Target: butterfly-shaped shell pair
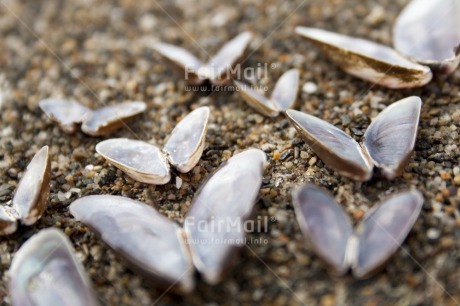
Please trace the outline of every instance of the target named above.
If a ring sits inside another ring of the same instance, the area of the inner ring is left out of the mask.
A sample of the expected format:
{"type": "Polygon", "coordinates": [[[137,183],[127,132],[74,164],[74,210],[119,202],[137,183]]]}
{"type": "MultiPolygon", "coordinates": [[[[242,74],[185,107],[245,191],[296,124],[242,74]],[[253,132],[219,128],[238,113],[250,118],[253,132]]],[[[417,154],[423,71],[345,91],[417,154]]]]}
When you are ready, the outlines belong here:
{"type": "Polygon", "coordinates": [[[12,206],[0,206],[0,235],[6,235],[14,233],[17,229],[19,219],[23,225],[32,225],[41,217],[46,208],[50,190],[50,184],[51,166],[48,146],[43,146],[35,155],[29,164],[22,178],[19,183],[16,191],[12,200],[12,206]]]}
{"type": "Polygon", "coordinates": [[[185,73],[185,80],[188,84],[199,85],[208,80],[215,85],[221,85],[229,83],[231,80],[232,70],[242,59],[247,49],[252,36],[251,32],[243,32],[225,44],[216,55],[211,58],[206,64],[202,62],[185,49],[172,45],[164,43],[158,43],[153,45],[153,49],[168,59],[177,66],[185,73]]]}
{"type": "Polygon", "coordinates": [[[30,238],[21,247],[14,256],[9,272],[10,277],[9,288],[12,304],[16,306],[48,306],[52,305],[71,306],[95,306],[100,305],[91,288],[91,284],[83,268],[74,255],[74,250],[67,237],[59,230],[51,228],[42,230],[30,238]]]}
{"type": "Polygon", "coordinates": [[[432,72],[428,65],[437,72],[446,73],[453,73],[460,61],[460,28],[458,24],[460,17],[460,3],[456,0],[413,0],[403,11],[398,18],[393,31],[395,49],[363,39],[355,38],[315,28],[297,27],[296,32],[309,40],[316,45],[330,58],[345,71],[355,76],[374,83],[394,89],[418,87],[425,85],[432,79],[432,72]]]}
{"type": "Polygon", "coordinates": [[[101,142],[96,145],[96,151],[108,161],[134,179],[144,183],[161,185],[169,182],[171,178],[169,163],[175,167],[180,172],[185,173],[191,170],[198,162],[204,149],[206,135],[209,115],[210,112],[208,107],[200,107],[189,114],[181,121],[177,125],[172,132],[164,147],[163,151],[151,144],[142,141],[123,138],[119,139],[109,139],[101,142]]]}
{"type": "Polygon", "coordinates": [[[238,92],[249,105],[259,112],[266,116],[273,117],[278,116],[280,111],[285,111],[290,108],[295,102],[298,94],[299,82],[299,71],[296,69],[291,69],[282,75],[277,82],[269,99],[262,93],[248,85],[245,84],[238,81],[233,81],[238,90],[238,92]]]}
{"type": "Polygon", "coordinates": [[[336,203],[333,197],[320,188],[313,185],[305,185],[295,189],[292,195],[296,216],[302,231],[319,257],[325,261],[337,274],[344,274],[351,269],[355,278],[367,278],[377,271],[401,245],[409,233],[419,214],[424,201],[423,197],[419,191],[413,191],[403,192],[395,194],[378,204],[366,214],[363,220],[355,230],[353,230],[352,223],[341,207],[336,203]]]}
{"type": "Polygon", "coordinates": [[[234,251],[244,244],[244,232],[241,226],[250,216],[261,185],[266,156],[261,150],[249,149],[230,158],[208,179],[196,193],[182,228],[149,206],[139,201],[119,196],[101,195],[88,196],[77,200],[70,205],[71,214],[77,219],[90,227],[115,251],[119,254],[136,270],[150,278],[159,281],[166,286],[173,286],[183,292],[190,292],[194,286],[194,266],[209,284],[214,284],[219,281],[234,251]]]}
{"type": "Polygon", "coordinates": [[[58,123],[64,132],[69,133],[74,133],[81,124],[81,129],[85,134],[93,136],[98,136],[110,133],[122,127],[126,121],[145,111],[146,109],[146,104],[140,101],[132,102],[126,102],[101,108],[96,110],[92,110],[73,100],[47,99],[39,101],[39,106],[52,120],[58,123]]]}
{"type": "Polygon", "coordinates": [[[416,137],[422,101],[419,97],[412,96],[401,100],[392,104],[383,110],[370,124],[364,135],[364,139],[361,145],[350,136],[341,130],[329,123],[314,116],[290,109],[286,113],[288,118],[305,141],[324,163],[342,175],[346,176],[359,181],[367,181],[372,177],[374,166],[378,168],[383,176],[388,179],[392,179],[401,174],[409,160],[415,144],[416,137]]]}

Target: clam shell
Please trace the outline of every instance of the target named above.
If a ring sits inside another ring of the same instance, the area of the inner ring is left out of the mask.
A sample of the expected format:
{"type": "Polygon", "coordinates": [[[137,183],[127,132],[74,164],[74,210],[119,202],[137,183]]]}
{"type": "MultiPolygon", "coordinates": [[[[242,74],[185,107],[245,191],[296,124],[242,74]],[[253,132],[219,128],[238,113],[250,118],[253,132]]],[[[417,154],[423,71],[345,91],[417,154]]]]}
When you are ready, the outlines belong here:
{"type": "Polygon", "coordinates": [[[302,231],[318,256],[322,259],[338,274],[343,274],[351,268],[353,275],[357,278],[367,278],[377,272],[402,244],[413,226],[420,212],[424,200],[422,195],[417,191],[400,192],[375,205],[375,207],[366,214],[364,219],[357,228],[353,231],[350,219],[332,196],[319,187],[310,184],[296,188],[293,192],[292,198],[298,222],[302,231]]]}
{"type": "Polygon", "coordinates": [[[41,217],[46,208],[50,190],[50,184],[51,166],[48,146],[43,146],[35,155],[29,164],[19,184],[12,201],[13,207],[19,214],[21,221],[24,225],[32,225],[41,217]]]}
{"type": "Polygon", "coordinates": [[[216,171],[196,193],[184,223],[184,229],[190,251],[192,255],[193,262],[208,283],[215,284],[220,280],[229,260],[236,249],[243,246],[245,234],[242,225],[249,217],[251,213],[261,186],[266,156],[260,149],[250,149],[233,156],[228,160],[216,171]]]}
{"type": "Polygon", "coordinates": [[[415,63],[406,58],[391,48],[366,40],[347,36],[315,28],[297,27],[296,32],[309,40],[317,46],[340,67],[345,71],[350,74],[365,80],[393,89],[420,87],[428,83],[432,78],[432,72],[428,67],[415,63]]]}
{"type": "Polygon", "coordinates": [[[401,245],[409,233],[415,222],[421,210],[424,200],[422,194],[417,191],[410,191],[395,194],[378,204],[366,214],[364,219],[356,230],[355,234],[359,241],[359,245],[355,253],[358,256],[352,266],[353,274],[356,278],[366,278],[371,276],[382,267],[401,245]]]}
{"type": "Polygon", "coordinates": [[[134,179],[141,182],[151,184],[167,184],[171,179],[169,165],[159,148],[155,146],[142,141],[134,140],[123,138],[104,140],[96,145],[96,151],[108,161],[134,179]]]}
{"type": "Polygon", "coordinates": [[[68,305],[95,306],[99,304],[91,289],[91,285],[82,267],[73,255],[74,251],[68,239],[60,230],[50,228],[42,230],[23,244],[14,257],[9,271],[10,277],[9,289],[13,305],[30,306],[68,305]]]}
{"type": "Polygon", "coordinates": [[[216,55],[211,58],[208,63],[203,63],[189,52],[183,48],[163,43],[155,43],[152,48],[173,63],[182,71],[185,73],[187,83],[197,85],[202,84],[206,79],[217,85],[222,85],[230,82],[230,77],[232,73],[231,69],[242,59],[249,45],[252,36],[252,32],[243,32],[238,35],[223,45],[216,55]]]}
{"type": "Polygon", "coordinates": [[[311,115],[294,110],[286,110],[287,117],[305,141],[325,164],[336,171],[340,174],[359,181],[368,181],[372,176],[373,164],[369,158],[362,150],[359,144],[350,136],[341,130],[325,121],[311,115]]]}
{"type": "Polygon", "coordinates": [[[157,43],[152,46],[155,51],[156,51],[173,63],[174,63],[185,76],[186,77],[185,81],[189,84],[197,85],[202,84],[204,80],[198,74],[199,69],[204,65],[201,61],[185,49],[172,45],[164,43],[157,43]]]}
{"type": "Polygon", "coordinates": [[[237,91],[242,97],[246,102],[247,104],[257,111],[265,116],[271,117],[275,117],[279,115],[279,111],[271,100],[265,97],[263,94],[247,85],[243,83],[238,81],[234,81],[234,85],[237,87],[237,91]]]}
{"type": "Polygon", "coordinates": [[[341,275],[349,271],[349,267],[346,263],[346,255],[348,242],[353,233],[353,229],[351,221],[340,206],[339,206],[331,195],[315,185],[309,184],[294,189],[292,193],[292,199],[298,223],[303,233],[318,256],[326,262],[336,273],[341,275]]]}
{"type": "Polygon", "coordinates": [[[237,91],[247,103],[250,106],[262,114],[269,117],[274,117],[278,116],[280,111],[284,111],[290,108],[295,102],[298,94],[299,80],[299,71],[296,69],[291,69],[283,74],[278,80],[272,93],[270,99],[266,98],[264,94],[239,81],[234,81],[234,85],[237,87],[237,91]]]}
{"type": "Polygon", "coordinates": [[[280,111],[285,111],[293,106],[296,100],[298,94],[299,84],[299,71],[296,69],[292,69],[287,71],[279,78],[271,95],[271,99],[280,111]]]}
{"type": "Polygon", "coordinates": [[[115,105],[104,107],[93,111],[84,118],[82,126],[82,131],[87,134],[93,136],[98,136],[109,133],[125,125],[125,121],[130,119],[146,110],[146,104],[143,102],[138,101],[134,102],[126,102],[115,105]]]}
{"type": "Polygon", "coordinates": [[[391,180],[397,176],[401,175],[412,154],[415,144],[422,102],[419,97],[412,96],[398,101],[385,108],[372,122],[369,126],[364,135],[363,147],[372,159],[374,163],[380,170],[382,175],[386,178],[391,180]]]}
{"type": "Polygon", "coordinates": [[[460,2],[457,0],[412,0],[403,10],[398,17],[393,28],[393,42],[396,49],[421,64],[428,65],[438,72],[449,74],[455,71],[460,62],[460,2]]]}
{"type": "Polygon", "coordinates": [[[200,107],[190,113],[176,125],[164,147],[164,151],[167,153],[167,157],[171,164],[178,170],[183,173],[190,171],[198,162],[203,152],[204,148],[210,111],[208,107],[200,107]]]}
{"type": "Polygon", "coordinates": [[[70,212],[75,218],[88,226],[98,234],[104,242],[127,261],[133,269],[166,286],[177,286],[180,291],[189,292],[194,288],[194,270],[185,246],[181,232],[176,224],[144,203],[120,196],[100,195],[82,197],[70,204],[70,212]]]}
{"type": "Polygon", "coordinates": [[[230,69],[232,68],[242,60],[245,53],[253,36],[251,32],[243,32],[238,35],[225,44],[223,46],[216,55],[212,57],[205,67],[202,67],[199,72],[202,78],[206,78],[216,85],[222,85],[227,83],[231,80],[226,76],[230,77],[230,69]]]}
{"type": "Polygon", "coordinates": [[[88,108],[75,101],[71,100],[55,99],[44,99],[39,102],[40,108],[54,121],[58,123],[64,132],[69,133],[74,133],[85,116],[86,115],[91,113],[92,111],[88,108]]]}

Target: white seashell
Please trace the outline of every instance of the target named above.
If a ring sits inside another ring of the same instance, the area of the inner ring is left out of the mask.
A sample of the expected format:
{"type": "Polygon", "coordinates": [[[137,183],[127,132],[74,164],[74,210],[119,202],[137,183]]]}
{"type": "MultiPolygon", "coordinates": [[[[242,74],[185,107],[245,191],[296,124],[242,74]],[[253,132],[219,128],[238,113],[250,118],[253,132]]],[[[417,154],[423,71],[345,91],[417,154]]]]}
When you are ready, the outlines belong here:
{"type": "Polygon", "coordinates": [[[448,74],[454,72],[460,62],[460,2],[457,0],[412,0],[403,10],[398,17],[393,28],[393,40],[395,49],[408,56],[412,59],[422,64],[428,65],[437,72],[448,74]]]}
{"type": "Polygon", "coordinates": [[[200,107],[189,114],[181,121],[176,125],[164,147],[164,151],[167,153],[169,162],[178,170],[183,173],[190,171],[198,162],[204,150],[205,141],[210,111],[208,107],[200,107]]]}
{"type": "Polygon", "coordinates": [[[317,46],[329,57],[346,72],[362,79],[393,89],[420,87],[428,83],[432,78],[432,72],[428,67],[415,63],[406,58],[393,49],[389,47],[366,40],[347,36],[315,28],[297,27],[296,32],[309,40],[317,46]]]}
{"type": "Polygon", "coordinates": [[[190,84],[200,85],[206,80],[216,85],[222,85],[230,81],[231,69],[242,59],[252,37],[251,32],[242,32],[224,45],[215,56],[214,56],[205,64],[203,63],[185,49],[172,45],[161,43],[154,44],[152,48],[163,56],[167,58],[177,66],[185,73],[185,81],[190,84]]]}
{"type": "Polygon", "coordinates": [[[250,215],[260,188],[266,156],[261,150],[251,149],[234,156],[222,165],[206,182],[196,194],[182,230],[173,222],[144,203],[119,196],[99,195],[83,197],[70,204],[70,212],[78,220],[86,224],[92,229],[115,251],[128,261],[133,268],[168,287],[176,287],[183,292],[190,292],[194,286],[194,274],[193,263],[208,283],[214,284],[219,281],[233,252],[244,244],[245,233],[241,225],[250,215]],[[227,221],[230,226],[221,230],[215,227],[213,221],[227,221]]]}
{"type": "Polygon", "coordinates": [[[73,100],[53,99],[44,99],[39,102],[40,108],[54,121],[58,123],[63,130],[67,133],[73,133],[77,130],[78,126],[82,121],[86,115],[92,112],[90,109],[73,100]]]}
{"type": "Polygon", "coordinates": [[[372,171],[374,166],[378,167],[385,178],[392,179],[401,174],[410,157],[414,147],[421,107],[421,98],[413,96],[403,99],[392,104],[379,114],[369,126],[364,136],[363,148],[351,137],[336,127],[316,117],[291,109],[286,112],[288,118],[305,141],[322,160],[327,165],[342,175],[361,181],[368,181],[372,176],[372,171]]]}
{"type": "Polygon", "coordinates": [[[29,164],[22,178],[19,183],[16,191],[12,200],[13,209],[17,214],[18,217],[24,225],[32,225],[41,217],[46,208],[50,190],[50,185],[51,165],[48,146],[43,146],[35,155],[29,164]]]}
{"type": "Polygon", "coordinates": [[[422,194],[417,191],[401,192],[396,194],[376,205],[373,209],[366,213],[365,217],[357,229],[353,230],[351,221],[340,206],[335,202],[334,198],[320,188],[310,184],[295,189],[292,194],[294,209],[301,229],[315,251],[337,274],[345,274],[350,268],[356,278],[367,278],[377,271],[391,257],[404,241],[420,213],[424,200],[422,194]]]}
{"type": "Polygon", "coordinates": [[[73,202],[70,206],[70,212],[78,220],[86,224],[102,238],[106,244],[120,255],[136,270],[150,278],[164,283],[168,286],[178,286],[180,291],[189,292],[194,288],[193,267],[177,224],[171,221],[151,207],[141,202],[124,197],[107,195],[95,195],[81,198],[73,202]]]}
{"type": "Polygon", "coordinates": [[[208,107],[200,107],[189,114],[174,128],[169,139],[166,143],[163,154],[160,149],[155,146],[142,141],[126,139],[111,139],[100,142],[96,146],[96,151],[114,165],[134,179],[144,183],[161,185],[169,182],[171,178],[168,161],[178,170],[184,173],[190,171],[198,162],[201,157],[204,148],[209,115],[210,112],[208,107]]]}
{"type": "Polygon", "coordinates": [[[10,278],[9,289],[13,305],[30,306],[47,306],[51,305],[74,306],[96,306],[100,304],[92,292],[91,284],[82,267],[73,254],[74,251],[67,237],[60,231],[53,228],[42,230],[33,236],[21,246],[14,257],[9,272],[10,278]]]}
{"type": "Polygon", "coordinates": [[[146,104],[143,102],[126,102],[115,105],[107,106],[93,111],[77,102],[72,100],[46,99],[39,102],[40,107],[52,120],[57,122],[65,133],[74,133],[81,123],[81,130],[86,134],[93,136],[98,136],[109,133],[125,125],[125,121],[130,119],[146,110],[146,104]]]}
{"type": "Polygon", "coordinates": [[[7,206],[0,206],[0,235],[9,235],[17,231],[18,224],[17,220],[19,219],[18,213],[11,208],[7,206]]]}
{"type": "Polygon", "coordinates": [[[245,234],[243,224],[250,216],[262,182],[264,167],[266,156],[260,149],[249,149],[232,157],[218,170],[206,182],[196,193],[184,224],[184,228],[194,264],[208,283],[215,284],[221,279],[227,262],[235,250],[243,246],[245,234]],[[223,230],[221,224],[227,225],[223,230]]]}
{"type": "Polygon", "coordinates": [[[277,82],[270,98],[266,98],[264,94],[239,81],[233,81],[238,90],[237,91],[249,105],[262,114],[269,117],[277,117],[280,111],[285,111],[291,107],[295,102],[298,94],[299,82],[299,71],[296,69],[291,69],[284,73],[277,82]]]}
{"type": "Polygon", "coordinates": [[[123,171],[132,178],[141,182],[149,184],[167,184],[171,179],[169,166],[160,149],[155,146],[142,141],[134,140],[123,138],[105,140],[96,145],[96,151],[111,163],[123,171]]]}
{"type": "Polygon", "coordinates": [[[81,128],[84,133],[93,136],[99,136],[113,131],[125,125],[125,120],[128,120],[146,110],[146,103],[138,101],[136,102],[126,102],[101,108],[93,111],[85,117],[81,128]]]}

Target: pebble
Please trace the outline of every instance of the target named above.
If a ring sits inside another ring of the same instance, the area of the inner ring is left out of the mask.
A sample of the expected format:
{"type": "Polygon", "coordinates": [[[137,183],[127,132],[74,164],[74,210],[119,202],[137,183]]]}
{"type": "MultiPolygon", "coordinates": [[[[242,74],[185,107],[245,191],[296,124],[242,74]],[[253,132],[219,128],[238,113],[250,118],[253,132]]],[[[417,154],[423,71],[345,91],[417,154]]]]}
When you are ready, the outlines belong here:
{"type": "Polygon", "coordinates": [[[316,84],[312,82],[306,82],[302,87],[302,91],[308,94],[313,94],[317,92],[318,88],[316,84]]]}

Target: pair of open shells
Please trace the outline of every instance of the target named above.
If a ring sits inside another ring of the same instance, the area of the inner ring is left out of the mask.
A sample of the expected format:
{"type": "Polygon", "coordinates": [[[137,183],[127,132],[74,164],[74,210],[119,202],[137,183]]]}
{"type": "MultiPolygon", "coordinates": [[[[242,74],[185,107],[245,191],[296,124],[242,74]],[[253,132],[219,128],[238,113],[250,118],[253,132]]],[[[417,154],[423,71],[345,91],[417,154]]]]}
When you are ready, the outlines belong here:
{"type": "Polygon", "coordinates": [[[164,286],[173,286],[180,292],[190,292],[194,286],[194,266],[209,284],[215,284],[220,280],[235,250],[243,246],[245,234],[242,224],[250,217],[261,185],[266,158],[265,154],[257,149],[249,149],[233,156],[222,165],[201,187],[195,195],[182,228],[153,208],[142,202],[119,196],[103,195],[86,196],[75,201],[70,205],[70,212],[75,218],[88,226],[98,234],[105,243],[126,260],[133,269],[164,286]]]}
{"type": "Polygon", "coordinates": [[[59,124],[63,131],[70,134],[76,132],[80,125],[83,133],[92,136],[98,136],[110,133],[126,125],[125,122],[146,110],[146,104],[140,101],[132,102],[126,102],[110,106],[106,106],[96,110],[92,110],[81,104],[72,100],[50,99],[46,99],[39,102],[40,107],[51,119],[59,124]]]}
{"type": "Polygon", "coordinates": [[[181,173],[185,173],[191,170],[198,162],[202,154],[204,149],[210,111],[208,107],[200,107],[189,114],[181,121],[177,125],[172,132],[162,151],[156,146],[143,141],[123,138],[121,139],[109,139],[101,142],[96,145],[96,151],[108,161],[134,179],[143,183],[160,185],[168,183],[171,178],[169,163],[173,166],[181,173]]]}
{"type": "Polygon", "coordinates": [[[234,73],[233,68],[242,60],[252,38],[252,33],[248,32],[243,32],[238,35],[222,46],[216,55],[210,58],[208,62],[204,63],[189,52],[186,49],[165,43],[157,43],[152,46],[153,49],[173,63],[181,72],[185,74],[185,81],[189,84],[197,85],[202,84],[207,81],[215,85],[222,85],[230,83],[234,73]]]}
{"type": "Polygon", "coordinates": [[[302,231],[318,256],[324,260],[333,270],[337,274],[341,275],[351,270],[355,278],[366,278],[377,272],[404,241],[414,224],[421,210],[424,200],[420,192],[414,191],[401,192],[393,195],[378,204],[366,214],[362,221],[354,231],[349,218],[340,206],[335,202],[334,198],[320,188],[313,185],[305,185],[297,188],[292,192],[292,197],[297,219],[302,231]]]}
{"type": "Polygon", "coordinates": [[[346,72],[363,79],[392,89],[419,87],[429,83],[433,76],[432,71],[443,74],[450,74],[457,68],[460,62],[460,3],[456,0],[412,0],[399,16],[393,28],[393,42],[395,49],[363,39],[355,38],[315,28],[297,27],[296,32],[309,40],[316,45],[329,57],[346,72]]]}
{"type": "Polygon", "coordinates": [[[4,205],[0,206],[0,235],[8,235],[14,233],[17,229],[19,220],[23,224],[28,226],[34,224],[42,215],[45,210],[49,196],[50,190],[50,186],[51,166],[48,147],[46,145],[37,152],[29,164],[19,184],[12,200],[12,206],[8,206],[4,205]]]}
{"type": "Polygon", "coordinates": [[[415,143],[422,103],[419,97],[412,96],[393,103],[382,111],[370,124],[365,133],[363,142],[360,144],[347,134],[333,125],[314,116],[294,110],[287,110],[286,114],[291,123],[309,146],[322,160],[326,165],[343,175],[359,181],[366,181],[372,178],[375,167],[377,168],[382,176],[388,179],[392,179],[401,174],[410,159],[415,143]]]}

